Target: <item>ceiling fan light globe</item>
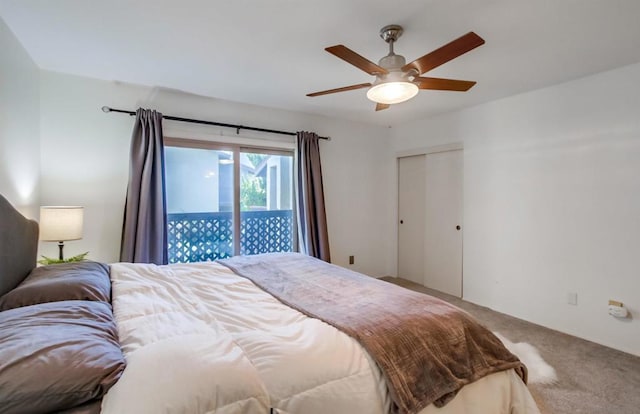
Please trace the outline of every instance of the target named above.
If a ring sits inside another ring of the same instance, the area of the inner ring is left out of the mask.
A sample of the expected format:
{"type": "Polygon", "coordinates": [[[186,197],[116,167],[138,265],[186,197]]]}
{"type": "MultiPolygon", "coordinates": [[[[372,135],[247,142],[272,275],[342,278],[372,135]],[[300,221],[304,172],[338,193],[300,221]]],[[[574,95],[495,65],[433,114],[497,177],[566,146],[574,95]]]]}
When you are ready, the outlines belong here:
{"type": "Polygon", "coordinates": [[[418,86],[410,82],[402,81],[395,82],[388,82],[380,83],[371,87],[367,92],[367,98],[375,102],[383,104],[397,104],[408,100],[412,98],[417,94],[419,90],[418,86]]]}

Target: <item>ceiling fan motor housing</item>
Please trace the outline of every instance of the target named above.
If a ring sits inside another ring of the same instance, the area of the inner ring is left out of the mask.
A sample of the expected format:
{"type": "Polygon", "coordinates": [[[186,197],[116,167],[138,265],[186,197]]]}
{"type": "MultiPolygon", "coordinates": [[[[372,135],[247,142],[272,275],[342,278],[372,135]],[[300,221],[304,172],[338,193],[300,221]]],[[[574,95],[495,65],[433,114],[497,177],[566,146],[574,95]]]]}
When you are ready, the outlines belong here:
{"type": "Polygon", "coordinates": [[[406,72],[402,71],[402,67],[407,63],[404,57],[400,55],[391,54],[380,59],[378,65],[388,71],[388,74],[378,74],[376,77],[376,83],[387,81],[387,82],[396,81],[409,81],[413,74],[410,72],[406,72]]]}
{"type": "Polygon", "coordinates": [[[400,70],[406,63],[405,58],[401,55],[391,54],[393,55],[388,55],[384,57],[379,60],[378,65],[390,71],[396,70],[400,70]]]}

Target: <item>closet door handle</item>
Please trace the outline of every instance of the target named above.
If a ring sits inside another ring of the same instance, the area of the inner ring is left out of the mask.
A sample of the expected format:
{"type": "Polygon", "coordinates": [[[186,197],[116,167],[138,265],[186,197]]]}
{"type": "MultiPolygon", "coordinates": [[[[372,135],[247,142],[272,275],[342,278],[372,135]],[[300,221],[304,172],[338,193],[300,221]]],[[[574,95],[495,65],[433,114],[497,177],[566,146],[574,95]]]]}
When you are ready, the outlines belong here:
{"type": "Polygon", "coordinates": [[[403,224],[403,220],[400,220],[400,224],[403,224]]]}
{"type": "Polygon", "coordinates": [[[456,231],[457,229],[459,231],[461,228],[460,224],[459,226],[458,224],[456,227],[456,231]]]}

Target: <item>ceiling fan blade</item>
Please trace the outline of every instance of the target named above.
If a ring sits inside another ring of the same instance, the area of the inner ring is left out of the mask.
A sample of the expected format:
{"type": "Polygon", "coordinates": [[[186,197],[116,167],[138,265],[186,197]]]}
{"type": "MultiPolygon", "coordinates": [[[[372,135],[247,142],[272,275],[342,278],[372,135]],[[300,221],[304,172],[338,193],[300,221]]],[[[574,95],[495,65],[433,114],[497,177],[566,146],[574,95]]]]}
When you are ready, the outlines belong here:
{"type": "Polygon", "coordinates": [[[440,90],[455,91],[467,91],[477,83],[474,81],[459,80],[438,78],[424,77],[415,77],[413,82],[417,84],[420,89],[440,90]]]}
{"type": "Polygon", "coordinates": [[[327,90],[311,93],[310,93],[305,96],[312,97],[319,96],[329,94],[347,91],[359,89],[366,88],[371,86],[371,83],[361,83],[363,84],[352,85],[344,87],[327,90]]]}
{"type": "Polygon", "coordinates": [[[402,67],[403,72],[413,69],[418,70],[418,74],[422,74],[439,66],[485,43],[483,39],[473,32],[470,32],[447,44],[409,63],[402,67]]]}
{"type": "Polygon", "coordinates": [[[347,62],[355,66],[369,74],[374,76],[378,74],[388,74],[387,70],[372,62],[343,45],[337,45],[325,48],[326,51],[347,62]]]}
{"type": "Polygon", "coordinates": [[[390,106],[390,104],[377,103],[376,106],[375,111],[379,111],[381,110],[388,109],[390,106]]]}

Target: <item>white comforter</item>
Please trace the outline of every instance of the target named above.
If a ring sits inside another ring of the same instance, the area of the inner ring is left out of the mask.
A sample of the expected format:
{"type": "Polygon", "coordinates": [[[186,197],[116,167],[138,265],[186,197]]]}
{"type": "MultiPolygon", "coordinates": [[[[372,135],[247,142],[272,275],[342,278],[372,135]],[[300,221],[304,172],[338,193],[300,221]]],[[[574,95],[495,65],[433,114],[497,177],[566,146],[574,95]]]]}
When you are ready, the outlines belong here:
{"type": "MultiPolygon", "coordinates": [[[[199,263],[162,266],[118,263],[111,266],[114,313],[127,365],[122,377],[103,399],[102,414],[184,413],[269,413],[272,408],[279,414],[387,414],[391,405],[386,385],[375,363],[356,341],[326,323],[306,316],[284,305],[246,279],[238,276],[225,267],[215,263],[199,263]]],[[[491,375],[465,387],[454,400],[441,409],[429,405],[420,414],[539,413],[526,387],[512,370],[491,375]]]]}

